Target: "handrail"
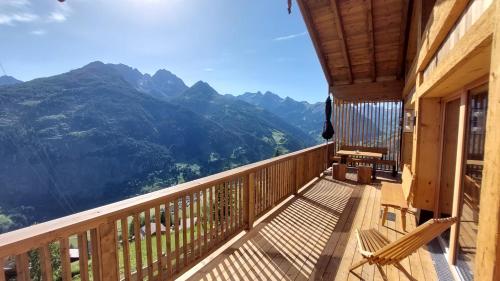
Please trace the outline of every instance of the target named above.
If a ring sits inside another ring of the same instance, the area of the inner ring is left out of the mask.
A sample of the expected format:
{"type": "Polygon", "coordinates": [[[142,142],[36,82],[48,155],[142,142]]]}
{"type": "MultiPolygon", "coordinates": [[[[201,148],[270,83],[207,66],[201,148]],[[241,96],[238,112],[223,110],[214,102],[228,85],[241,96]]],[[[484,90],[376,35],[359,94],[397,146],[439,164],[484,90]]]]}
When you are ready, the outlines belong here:
{"type": "MultiPolygon", "coordinates": [[[[201,224],[205,223],[203,231],[208,229],[211,233],[213,227],[217,228],[212,235],[224,234],[223,241],[226,236],[225,232],[251,227],[253,219],[287,196],[294,193],[300,186],[318,175],[324,169],[326,145],[322,144],[295,152],[250,164],[164,189],[46,222],[0,235],[0,262],[6,257],[18,257],[34,249],[45,247],[50,243],[58,242],[62,245],[70,236],[78,234],[86,240],[87,231],[91,232],[92,243],[98,243],[104,237],[111,241],[118,244],[116,225],[120,220],[128,226],[131,217],[148,214],[153,224],[155,217],[151,218],[150,210],[155,209],[157,215],[162,205],[166,211],[169,205],[171,210],[182,203],[182,210],[177,209],[180,220],[185,223],[188,219],[192,220],[195,213],[201,224]],[[200,202],[195,206],[187,206],[186,202],[200,202]],[[192,216],[188,218],[187,208],[191,208],[192,216]],[[249,204],[252,198],[255,204],[249,204]],[[224,218],[217,218],[218,213],[224,218]],[[199,208],[196,213],[193,207],[199,208]],[[218,219],[215,223],[213,215],[218,219]],[[218,230],[219,222],[222,228],[218,230]]],[[[186,230],[181,229],[178,222],[176,232],[183,231],[186,237],[186,230]]],[[[184,245],[184,255],[189,256],[185,249],[190,245],[184,245]]],[[[202,240],[199,245],[200,257],[202,240]]],[[[190,242],[192,252],[195,247],[190,242]]],[[[204,238],[198,232],[199,239],[204,238]]],[[[100,273],[103,274],[104,264],[100,273]]],[[[213,237],[208,237],[211,243],[213,237]]],[[[188,267],[186,261],[183,267],[188,267]]],[[[116,277],[116,273],[109,276],[116,277]]],[[[175,269],[180,273],[180,268],[175,269]]],[[[193,232],[193,224],[190,231],[193,232]]],[[[202,227],[198,226],[200,232],[202,227]]]]}

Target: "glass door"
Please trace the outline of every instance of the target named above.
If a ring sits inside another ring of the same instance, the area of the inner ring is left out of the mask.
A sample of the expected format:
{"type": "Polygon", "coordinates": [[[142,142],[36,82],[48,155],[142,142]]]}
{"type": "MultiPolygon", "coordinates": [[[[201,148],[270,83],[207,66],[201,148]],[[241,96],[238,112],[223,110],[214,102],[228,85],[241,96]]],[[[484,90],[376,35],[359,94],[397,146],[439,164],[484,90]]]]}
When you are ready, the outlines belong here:
{"type": "Polygon", "coordinates": [[[472,280],[476,250],[476,239],[478,226],[480,195],[484,155],[484,146],[486,126],[487,98],[487,87],[485,86],[469,92],[468,111],[468,116],[467,120],[468,124],[466,139],[466,157],[464,165],[464,172],[462,176],[462,192],[461,219],[459,227],[458,246],[458,252],[456,265],[464,280],[472,280]]]}

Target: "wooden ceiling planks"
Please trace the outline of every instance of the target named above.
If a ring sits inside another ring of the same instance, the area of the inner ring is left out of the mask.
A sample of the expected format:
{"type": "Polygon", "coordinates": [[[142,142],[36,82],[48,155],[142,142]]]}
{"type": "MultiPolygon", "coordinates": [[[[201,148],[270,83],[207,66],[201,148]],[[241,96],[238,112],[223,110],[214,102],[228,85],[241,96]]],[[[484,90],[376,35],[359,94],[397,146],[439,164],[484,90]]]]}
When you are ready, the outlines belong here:
{"type": "MultiPolygon", "coordinates": [[[[402,80],[401,74],[404,70],[405,39],[408,14],[408,4],[411,0],[299,0],[299,5],[308,26],[315,34],[315,44],[319,58],[324,60],[324,71],[329,80],[330,89],[335,92],[336,87],[344,93],[353,93],[345,90],[347,86],[361,83],[368,87],[381,81],[402,80]],[[310,14],[304,16],[304,11],[310,14]]],[[[353,89],[360,89],[359,84],[353,89]]],[[[391,92],[391,97],[395,95],[391,92]]]]}

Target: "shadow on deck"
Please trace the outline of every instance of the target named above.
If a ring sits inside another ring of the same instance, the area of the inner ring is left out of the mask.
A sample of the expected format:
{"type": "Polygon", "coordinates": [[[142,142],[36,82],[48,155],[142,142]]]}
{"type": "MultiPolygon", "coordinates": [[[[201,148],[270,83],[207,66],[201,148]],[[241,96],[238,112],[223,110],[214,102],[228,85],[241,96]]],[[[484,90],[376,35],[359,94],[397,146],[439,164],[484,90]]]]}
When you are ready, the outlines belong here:
{"type": "MultiPolygon", "coordinates": [[[[356,228],[376,228],[392,241],[403,235],[400,213],[394,210],[390,210],[387,226],[380,226],[380,186],[372,185],[365,186],[333,181],[328,177],[322,177],[313,184],[303,189],[294,197],[258,224],[251,230],[189,277],[189,280],[356,280],[382,280],[382,276],[375,267],[368,264],[356,270],[356,274],[349,274],[349,266],[361,259],[357,249],[357,244],[354,232],[356,228]]],[[[400,263],[415,280],[437,280],[434,267],[429,252],[425,247],[400,263]]],[[[386,266],[384,270],[389,280],[408,280],[407,276],[394,267],[386,266]]],[[[407,218],[409,231],[415,227],[415,218],[410,214],[407,218]]]]}

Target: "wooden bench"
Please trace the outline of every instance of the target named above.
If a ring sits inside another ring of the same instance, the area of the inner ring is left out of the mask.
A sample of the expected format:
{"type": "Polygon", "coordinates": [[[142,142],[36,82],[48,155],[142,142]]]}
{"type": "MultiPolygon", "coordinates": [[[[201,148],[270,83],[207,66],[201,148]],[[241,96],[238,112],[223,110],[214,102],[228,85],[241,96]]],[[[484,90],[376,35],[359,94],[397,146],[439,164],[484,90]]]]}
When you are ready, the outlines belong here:
{"type": "Polygon", "coordinates": [[[409,207],[409,201],[412,191],[412,187],[414,183],[414,178],[408,165],[404,165],[402,179],[402,183],[396,183],[382,182],[381,195],[381,205],[384,209],[382,217],[382,225],[385,225],[386,219],[387,219],[388,207],[392,207],[400,210],[402,219],[402,227],[406,232],[406,213],[409,207]]]}

